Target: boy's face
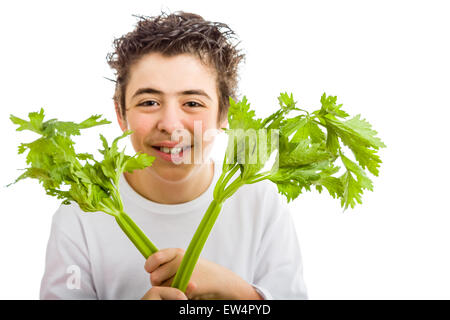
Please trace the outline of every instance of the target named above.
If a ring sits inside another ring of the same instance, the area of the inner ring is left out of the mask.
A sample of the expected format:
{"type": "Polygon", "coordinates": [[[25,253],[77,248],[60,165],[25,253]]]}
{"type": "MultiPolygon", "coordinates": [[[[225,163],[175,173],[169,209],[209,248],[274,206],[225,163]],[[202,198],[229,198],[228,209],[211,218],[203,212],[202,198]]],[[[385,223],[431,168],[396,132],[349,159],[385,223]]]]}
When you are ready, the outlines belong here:
{"type": "Polygon", "coordinates": [[[141,58],[130,68],[130,78],[125,92],[126,112],[126,120],[116,113],[122,130],[132,130],[131,141],[136,152],[144,152],[156,158],[149,171],[168,181],[179,181],[189,177],[197,169],[203,167],[198,164],[203,163],[213,142],[209,133],[226,126],[226,120],[219,124],[217,120],[219,110],[215,71],[206,66],[196,56],[185,54],[167,57],[157,53],[150,53],[141,58]],[[182,152],[168,153],[163,147],[173,147],[174,144],[182,148],[182,152]]]}

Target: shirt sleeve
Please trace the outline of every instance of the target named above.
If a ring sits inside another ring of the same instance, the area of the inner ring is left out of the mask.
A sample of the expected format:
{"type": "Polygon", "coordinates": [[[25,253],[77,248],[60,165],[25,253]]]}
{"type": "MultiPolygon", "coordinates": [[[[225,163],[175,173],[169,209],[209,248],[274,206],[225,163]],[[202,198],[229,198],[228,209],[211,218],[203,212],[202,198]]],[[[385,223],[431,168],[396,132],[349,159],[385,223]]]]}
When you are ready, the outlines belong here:
{"type": "Polygon", "coordinates": [[[261,288],[261,287],[254,284],[252,284],[253,287],[256,291],[262,298],[264,300],[273,300],[273,298],[270,293],[269,293],[267,289],[261,288]]]}
{"type": "Polygon", "coordinates": [[[253,285],[258,293],[265,299],[303,300],[308,298],[306,288],[303,277],[303,267],[299,243],[291,214],[287,205],[282,199],[280,195],[277,193],[272,197],[267,196],[264,202],[264,213],[266,216],[266,224],[256,256],[256,268],[253,285]]]}
{"type": "Polygon", "coordinates": [[[75,299],[80,299],[85,300],[97,298],[91,275],[89,259],[89,255],[80,219],[77,216],[76,208],[72,205],[62,205],[53,216],[51,230],[46,253],[45,269],[40,288],[40,299],[44,300],[75,299]]]}

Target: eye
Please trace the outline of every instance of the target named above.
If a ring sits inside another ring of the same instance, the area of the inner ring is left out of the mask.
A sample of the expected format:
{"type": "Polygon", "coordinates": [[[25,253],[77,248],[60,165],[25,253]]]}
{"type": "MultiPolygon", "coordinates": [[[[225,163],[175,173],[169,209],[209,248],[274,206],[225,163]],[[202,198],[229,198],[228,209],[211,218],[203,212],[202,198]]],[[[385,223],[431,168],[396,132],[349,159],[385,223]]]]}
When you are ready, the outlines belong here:
{"type": "Polygon", "coordinates": [[[139,105],[138,103],[138,106],[154,106],[158,103],[156,101],[152,100],[148,100],[143,102],[142,101],[139,105]]]}
{"type": "Polygon", "coordinates": [[[204,106],[194,101],[190,101],[186,103],[187,106],[192,107],[202,107],[204,106]]]}

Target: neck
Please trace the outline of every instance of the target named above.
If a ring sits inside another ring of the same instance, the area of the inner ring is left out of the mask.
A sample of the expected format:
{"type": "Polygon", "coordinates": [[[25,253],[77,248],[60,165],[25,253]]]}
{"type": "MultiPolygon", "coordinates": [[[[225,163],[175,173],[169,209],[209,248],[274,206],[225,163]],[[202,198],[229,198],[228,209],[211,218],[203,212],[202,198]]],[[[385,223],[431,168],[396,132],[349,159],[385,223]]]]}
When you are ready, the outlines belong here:
{"type": "Polygon", "coordinates": [[[205,163],[195,170],[188,178],[175,182],[160,178],[155,172],[151,172],[152,167],[142,170],[137,170],[132,173],[125,172],[124,174],[128,183],[137,193],[151,201],[163,204],[178,204],[194,200],[206,191],[212,182],[214,173],[214,163],[205,163]]]}

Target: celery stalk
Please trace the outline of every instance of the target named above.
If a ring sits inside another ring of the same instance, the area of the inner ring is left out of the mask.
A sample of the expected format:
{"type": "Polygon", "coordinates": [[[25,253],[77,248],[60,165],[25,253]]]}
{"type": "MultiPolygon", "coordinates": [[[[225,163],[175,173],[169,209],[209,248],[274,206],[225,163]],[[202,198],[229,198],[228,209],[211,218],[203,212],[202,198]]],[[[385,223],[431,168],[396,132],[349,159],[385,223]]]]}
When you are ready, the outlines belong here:
{"type": "Polygon", "coordinates": [[[143,232],[125,212],[121,212],[121,213],[115,216],[116,220],[120,227],[127,236],[141,253],[144,257],[146,259],[152,254],[158,251],[157,247],[153,244],[143,232]]]}
{"type": "Polygon", "coordinates": [[[187,249],[172,283],[172,287],[176,288],[184,292],[186,289],[196,264],[199,258],[203,248],[214,225],[221,211],[223,204],[227,198],[231,197],[238,188],[244,184],[240,178],[238,178],[225,189],[225,186],[238,170],[237,166],[226,175],[227,172],[223,172],[214,190],[214,197],[202,219],[187,249]]]}
{"type": "Polygon", "coordinates": [[[213,200],[210,204],[197,229],[186,251],[178,270],[172,283],[172,287],[177,288],[185,293],[186,289],[195,266],[198,260],[205,243],[221,210],[223,203],[213,200]]]}

